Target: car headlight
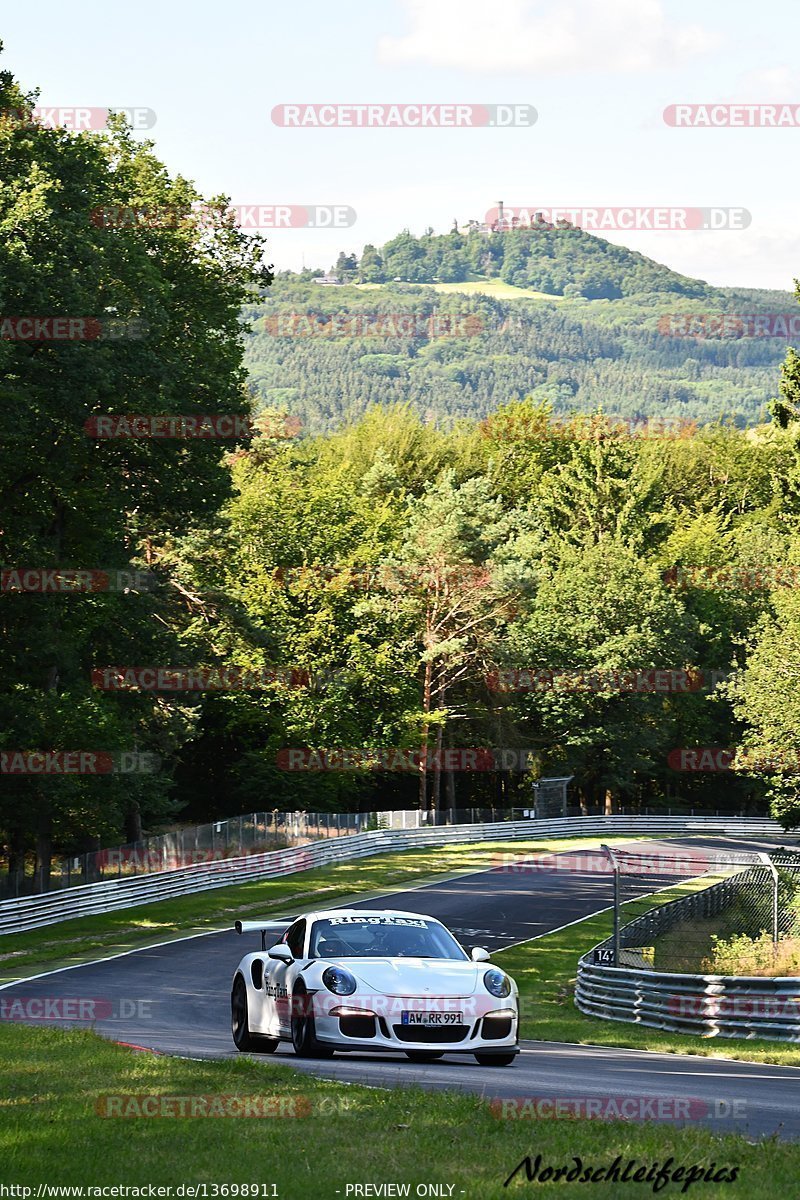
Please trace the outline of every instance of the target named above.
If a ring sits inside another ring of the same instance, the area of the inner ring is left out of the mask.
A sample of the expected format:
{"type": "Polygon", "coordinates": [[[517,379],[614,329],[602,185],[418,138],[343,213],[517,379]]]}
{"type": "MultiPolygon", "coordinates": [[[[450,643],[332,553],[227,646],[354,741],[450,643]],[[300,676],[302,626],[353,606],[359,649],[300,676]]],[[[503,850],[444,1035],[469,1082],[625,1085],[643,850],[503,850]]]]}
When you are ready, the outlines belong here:
{"type": "Polygon", "coordinates": [[[507,975],[496,969],[491,969],[486,972],[484,976],[484,985],[491,995],[500,998],[507,997],[511,992],[511,982],[507,975]]]}
{"type": "Polygon", "coordinates": [[[327,989],[337,995],[350,995],[356,991],[357,984],[353,975],[348,971],[340,967],[330,966],[323,971],[322,982],[327,989]]]}

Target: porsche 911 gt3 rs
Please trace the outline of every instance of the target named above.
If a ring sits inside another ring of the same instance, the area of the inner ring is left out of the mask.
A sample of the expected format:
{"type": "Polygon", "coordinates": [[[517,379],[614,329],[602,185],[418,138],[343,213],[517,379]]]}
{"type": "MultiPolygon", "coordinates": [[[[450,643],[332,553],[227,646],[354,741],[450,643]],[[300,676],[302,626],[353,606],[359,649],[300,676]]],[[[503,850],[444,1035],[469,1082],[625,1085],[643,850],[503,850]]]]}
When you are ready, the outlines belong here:
{"type": "Polygon", "coordinates": [[[238,933],[261,932],[263,950],[245,955],[234,973],[231,998],[233,1040],[240,1051],[275,1052],[281,1040],[291,1041],[296,1054],[306,1057],[328,1057],[336,1051],[402,1051],[413,1061],[429,1061],[452,1053],[473,1054],[481,1065],[509,1066],[518,1052],[518,990],[512,978],[490,963],[489,952],[474,946],[469,956],[443,924],[428,916],[393,910],[336,909],[309,913],[295,919],[275,946],[264,948],[269,922],[235,922],[238,933]]]}

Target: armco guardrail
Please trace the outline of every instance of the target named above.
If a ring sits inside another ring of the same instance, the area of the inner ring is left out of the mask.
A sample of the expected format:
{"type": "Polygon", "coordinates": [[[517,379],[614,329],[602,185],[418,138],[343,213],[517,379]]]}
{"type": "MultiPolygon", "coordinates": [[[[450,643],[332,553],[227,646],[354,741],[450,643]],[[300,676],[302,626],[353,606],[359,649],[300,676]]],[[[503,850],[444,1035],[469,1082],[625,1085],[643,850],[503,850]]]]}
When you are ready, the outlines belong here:
{"type": "Polygon", "coordinates": [[[594,966],[586,955],[580,962],[575,997],[576,1005],[582,1012],[607,1019],[640,1024],[666,1031],[695,1034],[706,1037],[749,1038],[755,1037],[791,1041],[800,1040],[800,979],[784,977],[733,977],[655,972],[651,970],[594,966]]]}
{"type": "MultiPolygon", "coordinates": [[[[705,1037],[762,1038],[785,1041],[800,1041],[800,977],[725,976],[657,971],[638,965],[611,966],[594,963],[595,950],[613,948],[613,938],[608,938],[579,961],[574,1003],[582,1012],[605,1019],[633,1023],[667,1031],[694,1034],[705,1037]]],[[[761,867],[751,867],[696,893],[653,909],[627,924],[621,932],[620,958],[636,956],[634,947],[650,945],[654,937],[677,927],[682,920],[718,915],[761,867]]]]}
{"type": "Polygon", "coordinates": [[[584,836],[635,836],[702,835],[782,837],[782,826],[767,818],[647,817],[611,816],[521,820],[517,821],[378,831],[312,842],[301,847],[222,860],[207,864],[70,888],[67,892],[47,893],[0,903],[0,934],[8,934],[52,924],[77,917],[119,910],[242,882],[263,880],[384,852],[468,842],[584,836]]]}

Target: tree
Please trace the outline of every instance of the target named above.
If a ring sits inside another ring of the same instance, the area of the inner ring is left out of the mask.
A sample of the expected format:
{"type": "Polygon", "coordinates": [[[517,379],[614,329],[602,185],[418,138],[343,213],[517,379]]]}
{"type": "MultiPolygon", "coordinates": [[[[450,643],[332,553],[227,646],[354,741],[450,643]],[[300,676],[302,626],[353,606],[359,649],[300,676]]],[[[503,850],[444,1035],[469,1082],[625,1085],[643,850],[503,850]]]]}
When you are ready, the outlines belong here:
{"type": "Polygon", "coordinates": [[[666,532],[667,526],[664,517],[660,467],[657,461],[649,461],[640,454],[634,441],[627,433],[619,431],[601,412],[588,417],[574,419],[570,431],[575,440],[570,443],[570,460],[559,465],[543,486],[540,496],[546,523],[553,533],[560,533],[574,543],[593,545],[612,539],[641,551],[666,532]]]}
{"type": "MultiPolygon", "coordinates": [[[[734,765],[747,777],[752,771],[768,780],[772,815],[788,829],[800,826],[800,647],[800,595],[795,588],[777,589],[772,596],[772,610],[764,613],[748,638],[746,666],[727,688],[736,714],[746,725],[741,752],[734,765]]],[[[796,541],[789,562],[796,562],[798,545],[796,541]]]]}
{"type": "MultiPolygon", "coordinates": [[[[170,177],[147,143],[137,144],[120,117],[106,134],[75,134],[38,125],[29,116],[35,96],[24,95],[7,71],[0,76],[0,111],[21,113],[21,118],[0,120],[0,267],[3,311],[9,318],[71,316],[73,338],[0,339],[0,360],[5,378],[0,425],[0,465],[4,512],[0,557],[10,567],[149,570],[160,585],[151,592],[16,595],[4,598],[1,620],[6,648],[4,680],[0,689],[0,738],[8,749],[173,752],[186,732],[180,709],[155,696],[105,696],[92,689],[91,670],[134,654],[169,663],[187,618],[183,597],[172,580],[166,543],[210,519],[230,488],[216,439],[94,438],[91,422],[106,413],[247,415],[238,310],[253,288],[270,283],[259,240],[242,236],[228,215],[226,198],[217,198],[197,217],[198,195],[186,180],[170,177]]],[[[0,825],[13,840],[17,857],[36,843],[40,886],[45,886],[54,839],[64,848],[137,827],[141,817],[170,811],[167,770],[146,781],[114,774],[105,778],[20,776],[4,781],[0,825]]]]}
{"type": "Polygon", "coordinates": [[[373,245],[367,243],[364,247],[358,267],[359,278],[360,282],[373,283],[383,283],[386,278],[382,256],[373,245]]]}
{"type": "Polygon", "coordinates": [[[354,279],[358,271],[358,261],[355,254],[347,254],[341,251],[338,256],[333,270],[338,280],[343,283],[350,282],[354,279]]]}
{"type": "MultiPolygon", "coordinates": [[[[780,392],[782,398],[771,401],[768,407],[771,414],[781,428],[785,429],[790,425],[800,420],[800,357],[794,349],[790,347],[787,352],[786,357],[781,369],[780,392]]],[[[796,296],[800,299],[800,282],[796,288],[796,296]]]]}
{"type": "Polygon", "coordinates": [[[439,808],[442,752],[449,720],[466,716],[455,695],[460,684],[485,675],[489,664],[488,641],[508,619],[514,604],[514,595],[494,569],[493,557],[512,533],[513,525],[486,479],[474,478],[459,485],[451,469],[429,485],[422,497],[409,499],[407,535],[398,554],[386,561],[388,602],[399,610],[410,625],[412,644],[419,663],[420,706],[416,714],[409,714],[409,723],[420,744],[420,808],[439,808]],[[434,794],[427,796],[431,731],[435,729],[434,794]]]}
{"type": "Polygon", "coordinates": [[[656,568],[641,561],[624,542],[612,536],[582,548],[554,538],[541,554],[534,597],[496,648],[500,665],[534,672],[531,690],[509,697],[509,708],[542,744],[543,774],[574,774],[586,809],[605,806],[606,812],[620,795],[633,795],[653,773],[663,776],[674,718],[669,711],[689,700],[684,694],[672,697],[629,690],[619,681],[650,669],[679,668],[693,664],[695,625],[676,594],[664,585],[656,568]],[[557,673],[566,671],[561,684],[557,673]]]}

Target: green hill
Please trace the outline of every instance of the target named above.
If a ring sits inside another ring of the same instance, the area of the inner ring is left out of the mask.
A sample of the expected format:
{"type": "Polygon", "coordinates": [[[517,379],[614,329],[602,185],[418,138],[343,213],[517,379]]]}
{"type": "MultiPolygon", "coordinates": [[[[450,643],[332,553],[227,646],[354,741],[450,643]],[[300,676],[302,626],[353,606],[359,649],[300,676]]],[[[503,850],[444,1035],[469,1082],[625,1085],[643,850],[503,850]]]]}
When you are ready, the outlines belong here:
{"type": "Polygon", "coordinates": [[[246,360],[258,407],[277,406],[301,417],[309,432],[320,432],[361,416],[372,403],[407,402],[429,418],[445,424],[462,417],[481,418],[504,402],[527,395],[550,402],[555,412],[591,411],[601,404],[608,414],[634,420],[668,416],[707,422],[728,416],[741,426],[757,422],[777,387],[778,369],[787,348],[786,338],[743,336],[713,328],[712,317],[800,311],[789,292],[718,288],[681,275],[637,253],[575,229],[413,236],[406,231],[380,249],[366,245],[360,258],[341,254],[332,272],[337,285],[314,283],[313,272],[279,274],[260,306],[249,306],[244,315],[252,330],[246,360]],[[702,336],[686,336],[689,314],[702,336]]]}
{"type": "Polygon", "coordinates": [[[418,239],[406,229],[379,249],[367,244],[358,263],[341,254],[337,267],[344,278],[370,283],[452,283],[497,277],[507,284],[552,295],[581,296],[590,299],[618,299],[622,296],[657,291],[698,297],[710,291],[704,282],[685,277],[638,253],[577,229],[546,226],[497,232],[476,227],[469,231],[454,230],[441,236],[430,231],[418,239]]]}

